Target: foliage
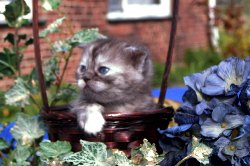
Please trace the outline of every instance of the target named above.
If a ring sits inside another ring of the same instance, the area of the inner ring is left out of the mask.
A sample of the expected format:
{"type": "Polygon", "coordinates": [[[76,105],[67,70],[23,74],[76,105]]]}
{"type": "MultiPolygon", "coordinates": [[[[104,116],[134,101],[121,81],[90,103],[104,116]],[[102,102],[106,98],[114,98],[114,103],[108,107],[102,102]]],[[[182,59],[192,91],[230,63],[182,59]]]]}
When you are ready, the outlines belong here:
{"type": "Polygon", "coordinates": [[[11,3],[5,6],[5,12],[2,14],[4,15],[7,22],[10,27],[13,27],[18,28],[27,23],[27,20],[26,20],[22,18],[21,17],[30,13],[30,10],[25,1],[26,0],[16,0],[11,3]]]}
{"type": "Polygon", "coordinates": [[[63,158],[68,155],[72,153],[71,150],[71,146],[69,142],[63,141],[49,142],[51,141],[43,141],[45,142],[40,142],[40,149],[38,152],[39,158],[40,156],[41,163],[44,163],[50,165],[53,163],[56,164],[60,164],[60,165],[64,163],[64,162],[63,158]]]}
{"type": "MultiPolygon", "coordinates": [[[[218,63],[219,63],[222,58],[220,55],[213,51],[208,49],[188,49],[185,51],[184,58],[184,62],[180,64],[173,64],[171,70],[169,81],[170,86],[171,85],[175,85],[181,84],[182,86],[183,81],[183,77],[192,73],[194,73],[205,69],[218,63]]],[[[158,79],[162,77],[162,74],[164,70],[164,65],[159,66],[159,63],[155,68],[156,75],[158,79]]],[[[152,82],[162,82],[157,80],[152,82]]]]}
{"type": "Polygon", "coordinates": [[[249,151],[250,147],[249,140],[250,109],[249,105],[250,97],[250,59],[248,58],[243,60],[235,57],[231,57],[199,73],[195,73],[188,76],[184,77],[185,84],[188,88],[183,97],[183,103],[178,109],[174,117],[175,121],[179,125],[159,132],[164,135],[164,137],[160,144],[167,154],[164,160],[165,164],[182,162],[192,157],[197,159],[201,163],[205,164],[213,162],[212,158],[217,158],[217,165],[229,163],[233,165],[249,165],[249,151]],[[192,136],[199,138],[198,142],[192,142],[192,136]],[[173,156],[177,153],[181,154],[178,156],[173,156]],[[207,157],[209,157],[209,162],[208,161],[207,157]],[[180,161],[182,157],[184,159],[180,161]],[[201,143],[206,145],[199,144],[201,143]]]}
{"type": "Polygon", "coordinates": [[[44,136],[45,132],[43,124],[41,120],[37,118],[32,117],[28,115],[19,113],[21,114],[18,114],[17,119],[15,124],[11,129],[11,133],[13,136],[13,140],[9,144],[1,138],[1,145],[4,145],[2,149],[4,150],[3,153],[7,153],[9,155],[3,155],[2,158],[3,165],[16,165],[14,166],[23,165],[31,165],[31,160],[35,157],[37,145],[36,142],[41,139],[42,136],[44,136]]]}
{"type": "MultiPolygon", "coordinates": [[[[23,18],[23,16],[30,13],[30,10],[25,1],[26,0],[14,0],[5,6],[6,10],[3,14],[9,26],[14,28],[14,33],[8,33],[4,40],[9,43],[9,47],[3,48],[3,50],[0,54],[0,79],[7,77],[13,78],[15,84],[5,92],[1,92],[0,95],[1,100],[0,107],[2,110],[0,116],[5,118],[1,118],[0,122],[8,122],[14,119],[16,112],[20,111],[34,115],[40,111],[41,107],[41,99],[39,96],[38,80],[35,67],[28,75],[23,75],[20,66],[24,56],[24,52],[27,47],[33,43],[33,39],[24,34],[19,33],[19,29],[28,21],[23,18]]],[[[70,29],[71,24],[64,21],[67,20],[67,16],[62,16],[50,24],[43,30],[39,34],[40,38],[46,40],[51,47],[51,57],[45,61],[43,65],[45,81],[49,96],[49,104],[68,103],[76,93],[76,88],[74,88],[70,85],[63,82],[64,76],[68,66],[68,63],[76,46],[80,44],[85,44],[103,36],[99,35],[98,29],[87,29],[74,33],[73,31],[67,39],[61,39],[53,43],[50,42],[49,35],[53,33],[60,33],[62,29],[61,26],[63,23],[68,25],[65,27],[70,29]],[[61,43],[60,48],[62,50],[58,50],[58,43],[61,43]]],[[[42,6],[49,11],[57,9],[62,1],[58,0],[42,0],[42,6]]]]}
{"type": "Polygon", "coordinates": [[[233,55],[239,57],[247,57],[250,53],[250,33],[249,24],[247,21],[248,19],[244,12],[243,7],[244,9],[246,4],[245,4],[243,0],[241,3],[232,1],[232,3],[231,3],[226,6],[220,6],[216,8],[216,11],[217,23],[220,29],[219,50],[223,56],[224,57],[228,57],[233,55]]]}
{"type": "Polygon", "coordinates": [[[96,143],[88,142],[81,140],[80,142],[82,146],[82,151],[78,152],[75,153],[69,156],[64,158],[65,161],[73,163],[75,165],[85,165],[83,164],[89,165],[102,166],[106,166],[110,165],[106,162],[108,155],[107,157],[106,145],[102,143],[96,143]]]}
{"type": "Polygon", "coordinates": [[[90,165],[103,166],[101,165],[110,166],[122,166],[151,165],[153,166],[158,164],[162,159],[156,151],[155,145],[150,143],[144,138],[143,143],[140,147],[132,150],[132,157],[129,159],[125,154],[125,153],[116,149],[108,149],[104,143],[98,142],[91,142],[80,140],[82,146],[82,150],[78,152],[72,152],[71,146],[69,142],[65,141],[61,141],[51,142],[47,140],[43,141],[41,138],[44,136],[45,132],[44,125],[39,117],[32,117],[28,115],[24,114],[19,114],[17,118],[16,123],[11,129],[11,133],[13,136],[13,140],[9,143],[1,138],[0,141],[0,154],[2,158],[3,165],[13,165],[17,166],[32,165],[38,165],[42,166],[49,165],[59,165],[63,166],[70,165],[90,165]],[[5,153],[8,155],[1,155],[5,153]]]}
{"type": "Polygon", "coordinates": [[[149,165],[153,166],[158,164],[160,160],[159,156],[157,152],[154,143],[152,146],[145,138],[143,142],[143,144],[139,147],[135,149],[130,153],[132,153],[131,160],[126,157],[125,153],[116,149],[111,150],[107,150],[105,145],[104,143],[96,142],[89,142],[81,140],[80,142],[82,146],[82,151],[78,152],[75,153],[65,157],[64,160],[67,162],[72,163],[75,165],[85,165],[106,166],[115,166],[113,165],[122,166],[149,165]]]}
{"type": "Polygon", "coordinates": [[[13,136],[20,144],[25,145],[31,145],[34,141],[35,140],[41,137],[45,134],[45,131],[43,127],[43,123],[36,118],[33,118],[25,114],[20,113],[20,114],[17,115],[16,123],[15,124],[11,130],[12,131],[10,131],[13,136]]]}

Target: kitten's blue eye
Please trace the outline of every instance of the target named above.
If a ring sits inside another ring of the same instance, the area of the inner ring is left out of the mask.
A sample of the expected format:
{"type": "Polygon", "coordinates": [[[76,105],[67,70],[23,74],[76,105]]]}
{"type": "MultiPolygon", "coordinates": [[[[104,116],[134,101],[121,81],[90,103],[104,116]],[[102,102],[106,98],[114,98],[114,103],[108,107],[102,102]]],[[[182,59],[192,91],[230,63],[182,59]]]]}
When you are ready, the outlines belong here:
{"type": "Polygon", "coordinates": [[[98,72],[103,75],[107,74],[108,73],[110,69],[104,66],[100,66],[102,67],[99,67],[98,72]]]}
{"type": "Polygon", "coordinates": [[[79,71],[82,73],[84,73],[87,69],[85,65],[81,65],[79,71]]]}

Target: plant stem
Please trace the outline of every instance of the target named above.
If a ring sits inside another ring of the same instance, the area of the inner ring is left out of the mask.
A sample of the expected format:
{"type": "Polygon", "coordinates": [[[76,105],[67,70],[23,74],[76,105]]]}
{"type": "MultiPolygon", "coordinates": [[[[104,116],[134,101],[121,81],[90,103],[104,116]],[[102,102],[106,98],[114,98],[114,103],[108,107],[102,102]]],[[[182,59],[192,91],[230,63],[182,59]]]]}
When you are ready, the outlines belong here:
{"type": "Polygon", "coordinates": [[[10,69],[11,71],[12,69],[12,72],[16,74],[17,71],[15,69],[12,65],[10,65],[7,63],[1,60],[0,59],[0,64],[4,65],[10,69]]]}
{"type": "MultiPolygon", "coordinates": [[[[68,54],[65,59],[65,63],[63,67],[61,76],[60,77],[59,81],[57,85],[55,94],[57,94],[59,92],[63,79],[67,68],[69,63],[70,57],[71,57],[73,52],[73,48],[71,48],[68,54]]],[[[55,104],[54,103],[54,101],[52,101],[51,105],[55,104]]]]}
{"type": "Polygon", "coordinates": [[[32,94],[29,95],[33,103],[37,106],[38,110],[42,109],[41,108],[41,106],[37,103],[32,94]]]}
{"type": "Polygon", "coordinates": [[[192,154],[190,154],[188,155],[178,162],[175,166],[179,166],[188,159],[192,157],[192,154]]]}
{"type": "Polygon", "coordinates": [[[20,65],[20,60],[21,60],[19,56],[18,40],[18,30],[20,29],[16,28],[15,27],[14,38],[14,50],[17,58],[16,63],[17,73],[15,73],[19,75],[17,76],[21,76],[20,65]]]}

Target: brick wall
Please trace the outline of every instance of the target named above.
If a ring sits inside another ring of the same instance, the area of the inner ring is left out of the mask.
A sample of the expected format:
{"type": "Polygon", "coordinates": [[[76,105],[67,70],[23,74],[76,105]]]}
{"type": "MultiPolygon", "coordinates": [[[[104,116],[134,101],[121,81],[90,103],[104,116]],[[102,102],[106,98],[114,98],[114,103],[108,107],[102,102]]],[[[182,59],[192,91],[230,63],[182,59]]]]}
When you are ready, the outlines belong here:
{"type": "MultiPolygon", "coordinates": [[[[63,26],[64,31],[60,35],[50,35],[50,39],[52,42],[58,39],[66,37],[70,35],[70,30],[68,30],[67,25],[71,24],[73,28],[72,31],[76,32],[83,28],[91,28],[96,27],[100,29],[101,33],[108,36],[123,38],[133,38],[145,44],[151,51],[155,60],[164,63],[167,52],[170,29],[171,23],[171,19],[151,20],[137,21],[115,22],[111,23],[107,21],[106,17],[107,9],[107,0],[74,0],[70,1],[66,0],[62,0],[62,4],[57,12],[53,12],[45,13],[40,9],[40,19],[46,20],[46,24],[50,23],[61,16],[66,15],[68,20],[63,26]]],[[[183,59],[183,54],[186,48],[208,47],[208,30],[207,11],[205,6],[201,6],[197,4],[192,0],[185,0],[180,1],[179,18],[174,55],[175,62],[179,62],[183,59]]],[[[33,46],[30,46],[25,53],[24,60],[21,66],[22,70],[22,74],[26,74],[30,72],[31,68],[35,66],[33,56],[33,46]]],[[[77,48],[74,50],[74,54],[72,58],[66,75],[66,79],[71,82],[74,82],[74,74],[75,68],[79,61],[81,50],[77,48]]],[[[49,45],[46,40],[40,40],[41,44],[42,57],[45,58],[51,56],[49,45]]],[[[14,30],[2,26],[0,35],[0,49],[8,45],[2,41],[7,33],[14,30]]],[[[12,83],[11,79],[6,79],[0,82],[0,88],[6,88],[12,83]]],[[[21,33],[25,33],[31,36],[32,32],[31,27],[25,27],[20,29],[21,33]]],[[[46,26],[40,26],[41,30],[46,26]]]]}

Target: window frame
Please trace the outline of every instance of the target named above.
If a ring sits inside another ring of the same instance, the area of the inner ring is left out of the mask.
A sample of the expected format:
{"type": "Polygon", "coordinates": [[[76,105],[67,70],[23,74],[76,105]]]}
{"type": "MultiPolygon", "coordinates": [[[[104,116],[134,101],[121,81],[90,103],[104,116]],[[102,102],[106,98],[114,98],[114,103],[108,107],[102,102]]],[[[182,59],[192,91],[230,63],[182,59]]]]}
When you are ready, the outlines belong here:
{"type": "Polygon", "coordinates": [[[124,11],[118,11],[120,10],[114,11],[108,11],[107,14],[107,19],[110,21],[115,21],[132,20],[136,20],[155,19],[163,19],[171,17],[172,15],[171,5],[172,1],[170,0],[159,0],[160,3],[158,4],[130,4],[129,5],[128,0],[120,0],[122,1],[121,6],[123,10],[124,11]]]}

